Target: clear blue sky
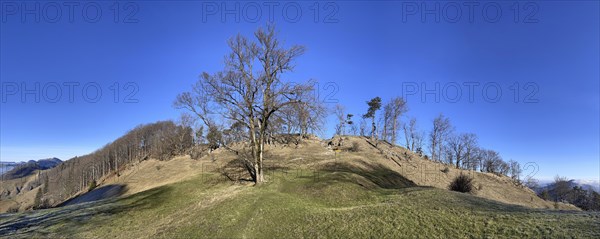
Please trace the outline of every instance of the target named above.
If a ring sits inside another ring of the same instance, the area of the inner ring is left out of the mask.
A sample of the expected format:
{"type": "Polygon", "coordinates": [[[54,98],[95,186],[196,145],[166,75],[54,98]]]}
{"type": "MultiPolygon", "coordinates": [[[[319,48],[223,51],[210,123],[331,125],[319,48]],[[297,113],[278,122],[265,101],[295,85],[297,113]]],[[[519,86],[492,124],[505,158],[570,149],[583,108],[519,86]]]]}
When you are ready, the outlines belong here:
{"type": "MultiPolygon", "coordinates": [[[[34,1],[25,6],[3,1],[0,30],[0,74],[2,85],[0,127],[0,161],[18,161],[50,157],[68,158],[89,153],[117,138],[138,124],[178,118],[179,112],[171,107],[177,93],[188,89],[202,71],[214,72],[222,68],[224,55],[228,52],[226,40],[237,33],[250,34],[258,27],[265,25],[271,11],[281,36],[287,44],[303,44],[309,50],[298,60],[296,72],[287,76],[293,81],[303,81],[313,77],[321,82],[321,97],[332,93],[334,88],[324,89],[326,82],[336,83],[338,91],[332,96],[357,116],[366,110],[365,101],[375,96],[386,99],[403,94],[409,85],[419,87],[417,95],[406,95],[410,109],[407,115],[418,119],[421,130],[430,131],[432,120],[439,112],[449,116],[457,131],[477,133],[482,146],[499,151],[505,160],[513,159],[522,163],[535,162],[539,167],[538,178],[550,178],[557,174],[580,179],[599,179],[600,66],[599,5],[597,1],[551,1],[527,5],[523,2],[502,1],[474,6],[472,20],[468,6],[443,2],[378,2],[357,1],[331,4],[318,3],[318,17],[315,23],[315,2],[295,2],[291,5],[274,5],[273,10],[259,2],[179,2],[156,1],[127,5],[122,1],[117,9],[112,1],[91,5],[81,2],[75,6],[66,6],[62,1],[50,5],[41,1],[37,13],[34,1]],[[436,102],[434,94],[421,99],[422,86],[432,89],[440,84],[440,102],[436,102]],[[473,102],[469,100],[468,82],[475,82],[473,102]],[[424,7],[433,10],[440,3],[438,13],[421,15],[424,7]],[[221,16],[225,8],[234,9],[239,4],[239,12],[221,16]],[[459,102],[451,102],[456,96],[456,84],[462,87],[459,102]],[[114,82],[119,84],[118,103],[114,102],[114,82]],[[34,90],[39,82],[38,93],[22,95],[23,90],[34,90]],[[496,97],[496,86],[503,92],[496,102],[488,102],[496,97]],[[74,99],[70,101],[68,84],[73,84],[74,99]],[[515,82],[519,83],[519,96],[515,103],[515,82]],[[95,97],[95,86],[102,88],[102,96],[95,97]],[[87,84],[88,99],[82,97],[82,90],[87,84]],[[130,104],[123,98],[134,91],[130,104]],[[483,98],[483,87],[486,83],[488,94],[483,98]],[[61,87],[61,95],[57,97],[56,85],[61,87]],[[303,12],[296,16],[297,6],[303,12]],[[115,8],[119,14],[115,24],[115,8]],[[515,24],[515,8],[519,14],[515,24]],[[256,16],[257,5],[262,13],[256,16]]],[[[326,135],[332,135],[334,122],[331,117],[326,135]]]]}

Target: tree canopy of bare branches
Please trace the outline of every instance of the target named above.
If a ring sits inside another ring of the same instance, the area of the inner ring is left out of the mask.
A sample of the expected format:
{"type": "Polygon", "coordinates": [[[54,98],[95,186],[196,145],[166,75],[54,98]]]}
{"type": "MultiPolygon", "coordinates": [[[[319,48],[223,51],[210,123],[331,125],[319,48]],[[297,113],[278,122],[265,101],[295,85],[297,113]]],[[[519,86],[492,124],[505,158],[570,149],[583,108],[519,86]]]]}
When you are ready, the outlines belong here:
{"type": "Polygon", "coordinates": [[[449,119],[442,114],[441,114],[435,118],[433,122],[433,128],[429,135],[430,141],[430,149],[431,155],[432,160],[437,161],[442,161],[442,156],[444,149],[444,144],[450,134],[453,130],[452,126],[449,119]]]}
{"type": "Polygon", "coordinates": [[[385,140],[389,140],[390,142],[395,144],[397,140],[397,135],[400,128],[400,118],[408,109],[405,100],[401,97],[394,97],[388,102],[384,105],[384,113],[383,117],[384,121],[383,126],[384,128],[382,132],[382,138],[385,140]]]}
{"type": "Polygon", "coordinates": [[[342,105],[340,104],[335,105],[334,114],[336,117],[337,122],[336,127],[335,129],[336,135],[343,135],[345,130],[346,118],[345,107],[342,105]]]}
{"type": "Polygon", "coordinates": [[[237,123],[245,128],[248,135],[247,139],[251,152],[250,157],[242,159],[246,168],[256,184],[264,182],[263,169],[264,147],[270,133],[276,130],[276,119],[285,119],[277,114],[288,108],[288,112],[295,112],[297,117],[296,125],[303,133],[320,125],[320,118],[324,113],[323,107],[319,105],[318,99],[311,98],[310,94],[313,90],[313,84],[294,84],[283,79],[284,74],[294,70],[294,61],[306,51],[303,46],[296,45],[286,48],[277,37],[274,26],[270,25],[266,29],[260,28],[254,33],[254,39],[250,39],[245,36],[239,34],[227,41],[231,52],[225,57],[225,66],[223,70],[212,74],[204,72],[194,87],[192,92],[179,94],[175,105],[193,112],[208,125],[213,124],[212,115],[217,115],[226,120],[237,123]]]}
{"type": "Polygon", "coordinates": [[[456,169],[457,168],[473,169],[475,161],[475,151],[477,147],[477,135],[470,133],[461,133],[463,134],[453,135],[449,137],[447,146],[449,150],[447,156],[449,159],[449,164],[455,162],[456,169]]]}

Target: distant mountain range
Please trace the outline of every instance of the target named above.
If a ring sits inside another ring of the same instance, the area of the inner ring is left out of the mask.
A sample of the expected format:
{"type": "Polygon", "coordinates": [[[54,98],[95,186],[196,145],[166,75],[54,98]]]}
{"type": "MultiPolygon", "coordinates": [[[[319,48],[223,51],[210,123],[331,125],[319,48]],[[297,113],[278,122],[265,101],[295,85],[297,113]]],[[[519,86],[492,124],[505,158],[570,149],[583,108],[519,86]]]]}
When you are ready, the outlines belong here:
{"type": "Polygon", "coordinates": [[[49,159],[32,160],[25,162],[0,162],[0,175],[3,180],[8,180],[28,176],[36,170],[44,170],[52,168],[58,165],[64,161],[57,158],[47,158],[49,159]]]}
{"type": "MultiPolygon", "coordinates": [[[[578,186],[586,190],[592,190],[600,193],[600,180],[587,180],[573,179],[568,181],[569,183],[569,187],[572,188],[576,186],[578,186]]],[[[554,180],[540,180],[539,183],[539,187],[533,190],[539,193],[545,190],[551,191],[554,187],[554,180]]]]}
{"type": "Polygon", "coordinates": [[[24,162],[0,162],[0,175],[1,175],[9,171],[15,167],[16,166],[22,164],[24,164],[24,162]]]}

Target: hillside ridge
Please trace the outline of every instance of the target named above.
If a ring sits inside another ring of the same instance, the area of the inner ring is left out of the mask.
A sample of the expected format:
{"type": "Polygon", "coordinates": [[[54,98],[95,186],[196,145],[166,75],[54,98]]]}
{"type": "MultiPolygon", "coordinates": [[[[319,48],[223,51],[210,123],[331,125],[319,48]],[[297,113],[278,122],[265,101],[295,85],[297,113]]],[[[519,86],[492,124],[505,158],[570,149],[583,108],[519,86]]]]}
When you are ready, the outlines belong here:
{"type": "Polygon", "coordinates": [[[568,236],[592,237],[600,235],[599,213],[583,212],[567,204],[558,204],[561,210],[554,210],[555,204],[531,197],[534,193],[509,182],[510,178],[487,173],[471,172],[476,182],[484,186],[472,194],[448,191],[446,184],[452,177],[469,170],[451,169],[446,173],[442,172],[445,164],[429,161],[400,147],[359,137],[342,137],[343,141],[339,146],[330,144],[331,140],[307,139],[295,144],[269,144],[265,153],[266,182],[258,185],[250,182],[248,173],[240,167],[238,160],[242,147],[220,148],[195,159],[188,155],[178,156],[166,161],[151,159],[132,164],[118,175],[107,176],[91,194],[104,192],[111,188],[124,187],[124,191],[116,195],[88,200],[84,193],[79,202],[60,207],[15,214],[4,214],[0,218],[0,234],[13,238],[48,237],[66,235],[97,238],[216,237],[238,238],[271,237],[314,237],[318,235],[357,237],[414,237],[418,235],[436,238],[447,237],[464,237],[468,235],[503,235],[507,237],[561,237],[568,236]]]}

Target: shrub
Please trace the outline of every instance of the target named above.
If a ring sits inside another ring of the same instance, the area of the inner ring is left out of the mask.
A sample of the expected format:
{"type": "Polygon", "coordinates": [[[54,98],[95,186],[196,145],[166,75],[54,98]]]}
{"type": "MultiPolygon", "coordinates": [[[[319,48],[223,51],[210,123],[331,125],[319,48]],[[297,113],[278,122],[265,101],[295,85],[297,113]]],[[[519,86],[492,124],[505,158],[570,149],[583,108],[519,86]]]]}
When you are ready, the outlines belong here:
{"type": "Polygon", "coordinates": [[[455,191],[466,193],[468,192],[472,192],[473,188],[473,178],[467,175],[461,173],[461,174],[454,179],[451,183],[449,187],[450,190],[455,191]]]}
{"type": "Polygon", "coordinates": [[[95,180],[93,180],[93,181],[89,183],[88,190],[88,192],[91,191],[97,187],[97,184],[95,180]]]}
{"type": "Polygon", "coordinates": [[[551,199],[548,190],[543,190],[539,195],[539,197],[545,200],[549,200],[551,199]]]}
{"type": "Polygon", "coordinates": [[[163,167],[161,165],[157,165],[155,166],[157,171],[158,171],[163,167]]]}
{"type": "MultiPolygon", "coordinates": [[[[43,198],[42,190],[41,189],[37,191],[34,201],[34,203],[31,208],[35,210],[48,208],[50,207],[50,204],[46,198],[43,198]]],[[[18,207],[17,208],[18,210],[18,207]]]]}
{"type": "MultiPolygon", "coordinates": [[[[420,146],[419,148],[418,146],[417,151],[414,151],[421,157],[423,157],[423,148],[422,150],[420,146]]],[[[425,159],[427,159],[427,155],[425,155],[425,159]]]]}
{"type": "Polygon", "coordinates": [[[350,150],[352,152],[356,152],[360,151],[360,146],[358,142],[353,142],[351,147],[350,150]]]}
{"type": "Polygon", "coordinates": [[[7,209],[7,213],[17,213],[19,210],[19,205],[14,205],[16,206],[11,206],[11,207],[7,209]]]}
{"type": "Polygon", "coordinates": [[[41,204],[42,196],[43,198],[42,191],[40,190],[38,190],[35,196],[34,201],[34,208],[41,204]]]}
{"type": "Polygon", "coordinates": [[[199,147],[195,147],[191,150],[190,155],[191,159],[196,160],[197,160],[203,157],[205,153],[203,149],[199,147]]]}
{"type": "Polygon", "coordinates": [[[442,171],[441,169],[442,172],[447,174],[450,170],[448,167],[445,167],[442,171]]]}

